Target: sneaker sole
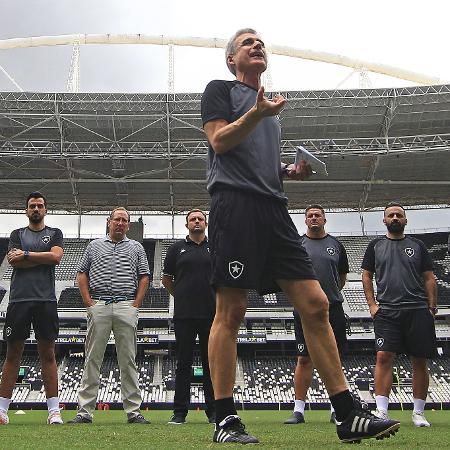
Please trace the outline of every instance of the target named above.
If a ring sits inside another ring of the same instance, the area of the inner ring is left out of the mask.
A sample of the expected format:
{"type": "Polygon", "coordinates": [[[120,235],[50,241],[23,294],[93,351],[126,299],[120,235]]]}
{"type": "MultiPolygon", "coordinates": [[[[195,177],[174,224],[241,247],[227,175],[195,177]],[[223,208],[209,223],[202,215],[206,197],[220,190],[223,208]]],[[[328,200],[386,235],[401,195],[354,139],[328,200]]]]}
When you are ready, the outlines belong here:
{"type": "Polygon", "coordinates": [[[390,438],[391,434],[393,437],[400,427],[400,423],[397,423],[388,428],[389,429],[384,430],[377,434],[372,436],[366,436],[355,438],[343,439],[339,440],[344,443],[360,443],[364,439],[370,439],[374,438],[377,440],[382,440],[385,438],[390,438]]]}

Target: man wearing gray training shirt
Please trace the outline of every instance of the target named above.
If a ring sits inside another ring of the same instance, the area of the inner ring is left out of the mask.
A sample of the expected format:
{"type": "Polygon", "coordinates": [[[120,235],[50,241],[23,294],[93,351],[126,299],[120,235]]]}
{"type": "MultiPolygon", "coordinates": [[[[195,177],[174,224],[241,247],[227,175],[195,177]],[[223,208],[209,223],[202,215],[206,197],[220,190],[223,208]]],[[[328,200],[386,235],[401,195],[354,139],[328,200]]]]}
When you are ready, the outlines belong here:
{"type": "MultiPolygon", "coordinates": [[[[318,204],[312,204],[306,208],[305,213],[306,234],[302,236],[302,243],[309,255],[321,286],[327,296],[329,303],[329,320],[341,355],[346,349],[347,344],[346,331],[346,318],[342,305],[343,299],[341,291],[345,284],[349,269],[347,253],[342,243],[325,231],[326,218],[324,208],[318,204]]],[[[294,383],[295,395],[294,410],[291,416],[285,420],[284,424],[299,424],[304,422],[306,396],[312,380],[313,370],[313,363],[309,354],[304,334],[300,315],[294,310],[294,321],[298,358],[294,376],[294,383]]],[[[335,413],[332,406],[331,422],[335,424],[335,413]]]]}
{"type": "Polygon", "coordinates": [[[377,406],[376,416],[383,418],[388,418],[389,395],[392,385],[392,367],[396,353],[405,353],[410,356],[413,372],[413,386],[414,408],[412,419],[416,427],[430,427],[429,423],[424,416],[424,410],[429,382],[427,359],[436,355],[436,340],[434,322],[434,317],[437,311],[437,290],[432,261],[423,241],[404,235],[404,229],[407,223],[405,210],[400,204],[392,202],[385,207],[383,221],[387,228],[387,236],[376,239],[369,243],[362,264],[363,273],[362,278],[365,294],[374,323],[375,339],[375,346],[377,353],[375,372],[375,398],[377,406]],[[372,275],[376,275],[377,295],[375,299],[372,275]]]}
{"type": "Polygon", "coordinates": [[[57,369],[55,355],[55,341],[58,335],[59,327],[55,289],[55,267],[60,261],[63,255],[63,237],[60,229],[45,226],[44,219],[47,212],[45,196],[38,192],[32,192],[26,200],[26,214],[29,222],[28,226],[12,231],[10,238],[7,259],[13,270],[11,281],[9,301],[4,328],[4,338],[7,342],[7,353],[2,372],[2,379],[0,389],[0,424],[7,424],[9,420],[7,415],[12,393],[17,377],[25,342],[30,336],[31,324],[33,326],[42,367],[42,375],[47,399],[48,413],[47,423],[51,425],[63,423],[59,408],[57,369]]]}
{"type": "Polygon", "coordinates": [[[212,440],[217,443],[257,443],[259,439],[248,434],[237,413],[233,398],[237,353],[236,338],[246,310],[248,289],[257,289],[261,294],[283,290],[302,317],[305,335],[312,358],[325,384],[336,411],[338,436],[342,442],[358,442],[363,439],[375,437],[380,439],[396,432],[400,425],[397,421],[381,420],[363,411],[350,394],[343,374],[336,344],[328,319],[328,301],[316,278],[312,265],[286,207],[286,197],[283,190],[283,176],[296,180],[307,179],[312,173],[311,167],[303,161],[296,165],[280,164],[281,131],[277,116],[287,101],[278,94],[271,99],[267,98],[261,85],[261,74],[267,69],[267,56],[264,43],[255,29],[239,29],[227,43],[225,55],[228,68],[236,77],[235,81],[214,80],[208,84],[202,97],[201,110],[203,127],[209,142],[208,159],[208,190],[211,195],[210,224],[210,245],[212,264],[212,282],[216,289],[216,313],[209,340],[209,362],[215,397],[216,425],[212,440]],[[359,421],[360,425],[357,430],[353,424],[359,421]]]}

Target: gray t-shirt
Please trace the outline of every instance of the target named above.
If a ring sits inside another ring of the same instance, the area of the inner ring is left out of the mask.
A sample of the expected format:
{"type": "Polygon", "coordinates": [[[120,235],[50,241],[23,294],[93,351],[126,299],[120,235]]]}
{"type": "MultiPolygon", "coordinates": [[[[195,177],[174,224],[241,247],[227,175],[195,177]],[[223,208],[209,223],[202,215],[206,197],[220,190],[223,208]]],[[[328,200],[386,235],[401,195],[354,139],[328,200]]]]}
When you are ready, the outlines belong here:
{"type": "Polygon", "coordinates": [[[316,274],[322,288],[328,298],[330,304],[339,303],[343,303],[343,298],[339,288],[340,280],[340,274],[347,274],[349,271],[348,257],[345,249],[341,242],[332,236],[328,235],[319,239],[309,238],[306,234],[302,236],[302,243],[310,257],[316,274]]]}
{"type": "Polygon", "coordinates": [[[372,240],[366,250],[362,264],[363,269],[375,274],[377,289],[377,300],[382,308],[389,309],[408,309],[427,308],[428,302],[422,276],[423,272],[433,270],[433,262],[424,243],[418,239],[409,236],[396,240],[385,236],[372,240]]]}
{"type": "MultiPolygon", "coordinates": [[[[42,264],[28,268],[21,268],[13,269],[11,281],[9,301],[12,303],[16,302],[31,301],[56,301],[55,286],[55,265],[42,264]]],[[[9,250],[13,248],[35,252],[49,252],[51,248],[57,246],[63,248],[63,236],[60,229],[46,226],[42,231],[34,231],[27,227],[14,230],[10,235],[9,250]]]]}
{"type": "MultiPolygon", "coordinates": [[[[283,190],[280,153],[281,128],[277,117],[266,117],[260,121],[253,131],[239,144],[224,154],[216,154],[210,144],[208,151],[207,187],[210,194],[219,189],[227,189],[242,190],[264,195],[287,202],[286,196],[283,190]]],[[[213,80],[207,86],[201,100],[201,112],[203,125],[212,120],[222,119],[230,123],[237,120],[255,105],[257,92],[254,88],[238,81],[213,80]]]]}

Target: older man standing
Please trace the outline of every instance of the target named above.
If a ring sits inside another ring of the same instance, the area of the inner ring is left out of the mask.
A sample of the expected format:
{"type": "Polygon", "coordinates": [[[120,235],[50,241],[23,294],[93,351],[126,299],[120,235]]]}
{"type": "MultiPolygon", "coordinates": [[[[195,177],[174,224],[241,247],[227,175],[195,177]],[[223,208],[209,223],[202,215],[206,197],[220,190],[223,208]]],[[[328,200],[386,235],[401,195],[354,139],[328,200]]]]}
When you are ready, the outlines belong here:
{"type": "Polygon", "coordinates": [[[114,333],[117,355],[121,377],[121,392],[124,410],[127,414],[128,423],[149,424],[140,412],[141,399],[136,361],[136,332],[138,320],[138,309],[141,305],[149,285],[149,267],[144,248],[139,242],[129,239],[125,236],[129,228],[129,214],[125,208],[119,207],[112,211],[108,220],[108,236],[94,240],[88,246],[79,267],[77,279],[84,304],[87,309],[87,319],[88,325],[85,346],[85,363],[81,386],[78,396],[78,409],[76,417],[69,424],[92,423],[92,415],[96,405],[101,364],[111,331],[114,333]]]}
{"type": "Polygon", "coordinates": [[[261,85],[261,74],[267,69],[267,57],[264,42],[254,29],[241,29],[229,40],[226,50],[226,64],[237,79],[233,81],[214,80],[208,84],[202,98],[201,109],[203,126],[209,142],[208,157],[208,189],[211,195],[210,230],[210,244],[212,260],[212,280],[216,288],[216,314],[211,331],[209,345],[209,360],[216,402],[216,425],[213,442],[257,443],[258,439],[248,434],[236,412],[232,394],[235,379],[237,351],[236,338],[246,310],[248,289],[258,289],[262,294],[283,290],[301,316],[305,337],[311,357],[326,386],[338,420],[337,431],[342,442],[353,442],[372,437],[383,438],[399,429],[399,422],[379,419],[363,410],[353,399],[346,385],[336,344],[328,318],[328,300],[318,282],[309,258],[286,207],[287,199],[283,189],[283,175],[295,180],[306,179],[313,171],[304,161],[298,165],[283,165],[280,159],[281,130],[277,116],[287,101],[280,95],[268,100],[261,85]]]}

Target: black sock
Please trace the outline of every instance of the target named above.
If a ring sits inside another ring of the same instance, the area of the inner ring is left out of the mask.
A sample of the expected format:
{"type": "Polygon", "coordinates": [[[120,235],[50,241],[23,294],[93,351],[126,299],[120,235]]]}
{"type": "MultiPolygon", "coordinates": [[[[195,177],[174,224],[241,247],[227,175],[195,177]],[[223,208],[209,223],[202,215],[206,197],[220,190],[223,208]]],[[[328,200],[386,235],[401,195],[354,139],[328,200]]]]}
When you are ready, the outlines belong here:
{"type": "Polygon", "coordinates": [[[237,415],[237,412],[235,406],[233,397],[228,397],[230,398],[226,398],[215,400],[216,418],[216,426],[226,417],[230,415],[237,415]]]}
{"type": "Polygon", "coordinates": [[[339,393],[335,395],[330,397],[330,400],[335,410],[337,422],[338,420],[340,422],[345,420],[348,416],[354,407],[354,401],[352,396],[349,390],[344,391],[339,393]]]}

